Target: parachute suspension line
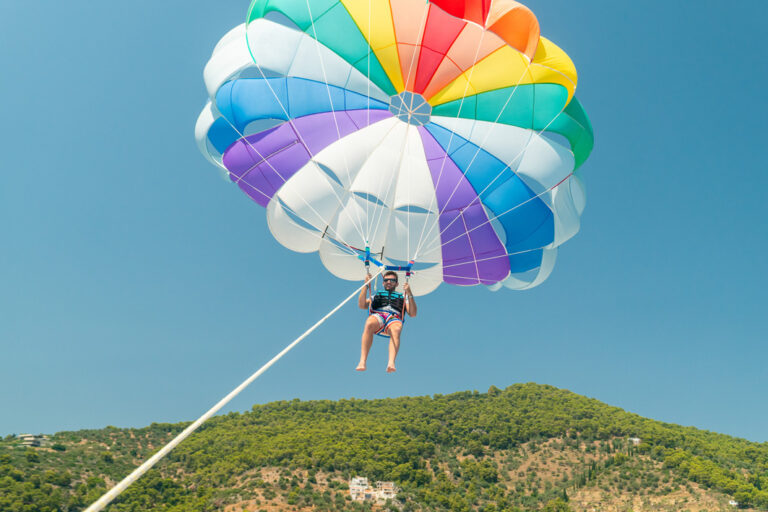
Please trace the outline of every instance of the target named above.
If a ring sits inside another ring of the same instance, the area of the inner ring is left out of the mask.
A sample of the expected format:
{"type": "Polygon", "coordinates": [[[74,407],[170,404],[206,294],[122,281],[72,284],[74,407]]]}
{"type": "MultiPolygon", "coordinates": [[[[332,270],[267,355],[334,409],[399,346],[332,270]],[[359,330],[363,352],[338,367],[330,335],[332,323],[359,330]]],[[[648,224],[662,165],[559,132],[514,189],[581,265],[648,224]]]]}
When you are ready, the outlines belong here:
{"type": "MultiPolygon", "coordinates": [[[[533,134],[528,140],[525,145],[518,153],[488,184],[485,188],[477,193],[477,197],[467,206],[470,206],[480,199],[481,195],[508,169],[519,177],[516,171],[511,168],[511,164],[515,162],[523,156],[534,137],[533,134]]],[[[510,94],[499,113],[487,132],[481,143],[477,145],[477,149],[470,162],[463,174],[466,175],[474,162],[480,150],[488,139],[492,130],[496,128],[498,120],[504,111],[519,85],[519,81],[510,94]]],[[[504,212],[497,215],[491,215],[487,221],[475,227],[471,231],[483,226],[530,201],[556,188],[573,174],[569,173],[568,175],[555,185],[520,204],[504,212]]],[[[541,129],[535,132],[535,136],[541,135],[554,121],[564,110],[567,105],[563,105],[558,113],[554,115],[546,125],[541,129]]],[[[457,220],[455,218],[440,230],[438,238],[457,220]]],[[[452,241],[462,237],[463,234],[441,244],[443,246],[452,241]]],[[[452,197],[459,186],[456,186],[450,197],[452,197]]],[[[530,65],[531,61],[526,68],[526,73],[530,65]]]]}
{"type": "MultiPolygon", "coordinates": [[[[479,262],[489,261],[501,258],[507,258],[512,256],[534,252],[547,248],[550,244],[538,247],[509,253],[482,258],[476,261],[479,262]]],[[[473,278],[465,276],[449,274],[447,271],[442,274],[446,277],[471,281],[469,284],[477,284],[473,278]]],[[[466,264],[466,262],[446,265],[442,268],[444,269],[460,266],[466,264]]]]}
{"type": "MultiPolygon", "coordinates": [[[[369,200],[366,200],[366,218],[367,220],[366,245],[375,240],[384,217],[384,208],[380,207],[371,214],[370,209],[369,200]]],[[[429,4],[425,2],[418,33],[422,34],[426,23],[429,4]]],[[[406,88],[415,64],[416,50],[411,54],[411,61],[404,84],[406,88]]],[[[403,157],[403,151],[407,142],[410,125],[408,127],[401,151],[398,167],[398,177],[403,157]]],[[[384,184],[385,172],[379,172],[379,176],[377,190],[381,190],[384,184]]],[[[381,145],[394,128],[394,124],[388,133],[371,153],[372,155],[381,145]]],[[[368,86],[370,87],[370,61],[372,52],[368,52],[368,64],[369,82],[368,86]]],[[[394,184],[396,192],[397,178],[391,183],[387,193],[385,199],[389,198],[391,186],[394,184]]],[[[373,25],[369,22],[369,42],[370,40],[370,29],[373,25]]],[[[369,17],[371,17],[372,9],[369,8],[369,17]]],[[[389,207],[391,213],[394,208],[389,207]]],[[[371,0],[369,0],[369,7],[371,4],[371,0]]],[[[381,257],[383,261],[383,250],[381,257]]]]}
{"type": "MultiPolygon", "coordinates": [[[[458,119],[464,103],[474,70],[476,66],[472,64],[462,95],[456,117],[458,119]]],[[[417,258],[424,240],[427,223],[425,222],[419,237],[416,250],[413,259],[417,258]]],[[[434,184],[435,191],[437,190],[442,176],[446,161],[448,156],[446,151],[446,156],[443,158],[437,179],[434,184]]],[[[486,32],[484,29],[477,44],[474,58],[471,62],[476,63],[486,32]]],[[[436,193],[430,203],[429,211],[431,211],[436,201],[436,193]]],[[[448,146],[450,148],[454,134],[451,130],[448,146]]],[[[436,217],[435,224],[439,224],[439,218],[442,211],[440,211],[436,217]]],[[[434,228],[434,224],[426,234],[427,235],[431,234],[434,228]]]]}
{"type": "MultiPolygon", "coordinates": [[[[306,0],[306,4],[311,25],[313,37],[318,58],[327,92],[329,103],[339,142],[342,138],[340,131],[339,124],[334,107],[326,70],[320,47],[320,43],[317,37],[316,29],[313,15],[311,9],[310,0],[306,0]]],[[[362,228],[363,222],[360,218],[359,212],[355,209],[356,213],[357,223],[353,223],[364,241],[365,237],[363,235],[362,228]]],[[[349,166],[346,151],[341,151],[346,173],[349,176],[349,166]]],[[[345,205],[341,203],[341,209],[346,211],[345,205]]],[[[347,215],[351,221],[351,217],[348,213],[347,215]]],[[[342,202],[339,197],[339,202],[342,202]]],[[[370,83],[370,79],[367,81],[370,83]]]]}
{"type": "MultiPolygon", "coordinates": [[[[406,214],[407,223],[406,228],[406,242],[407,247],[406,254],[409,261],[413,256],[411,249],[411,222],[410,224],[411,216],[411,210],[412,206],[411,199],[411,192],[414,181],[413,179],[410,179],[408,185],[408,198],[407,200],[408,204],[406,214]]],[[[406,277],[406,283],[410,277],[410,270],[406,277]]],[[[404,312],[402,316],[404,319],[404,312]]]]}
{"type": "MultiPolygon", "coordinates": [[[[474,248],[474,245],[470,236],[467,236],[468,241],[472,255],[475,270],[477,282],[480,282],[479,268],[477,258],[478,260],[477,254],[474,248]]],[[[468,228],[462,211],[460,215],[465,233],[468,229],[468,228]]],[[[444,264],[442,268],[445,268],[444,264]]]]}
{"type": "MultiPolygon", "coordinates": [[[[408,192],[406,218],[406,251],[407,259],[410,259],[412,256],[410,243],[411,239],[410,227],[411,213],[411,191],[414,180],[410,179],[408,186],[408,192]]],[[[413,68],[416,52],[414,49],[411,55],[411,61],[408,70],[407,76],[403,86],[405,91],[407,89],[413,68]]],[[[425,8],[423,11],[419,32],[422,38],[429,9],[428,4],[425,4],[425,8]]],[[[400,166],[402,168],[402,160],[404,155],[405,145],[401,153],[400,166]]],[[[410,128],[410,124],[407,129],[406,138],[406,145],[410,128]]],[[[398,181],[399,179],[401,169],[398,169],[398,181]]],[[[410,276],[410,271],[407,275],[407,280],[410,276]]],[[[404,313],[402,316],[404,319],[404,313]]]]}
{"type": "MultiPolygon", "coordinates": [[[[414,180],[410,180],[408,187],[408,206],[406,214],[407,224],[406,229],[407,251],[406,250],[407,259],[416,258],[411,252],[410,218],[411,220],[411,191],[414,180]]],[[[429,10],[429,3],[425,2],[419,29],[418,33],[420,38],[419,42],[423,43],[423,37],[429,10]]],[[[404,83],[404,89],[407,90],[414,67],[415,58],[417,53],[414,49],[411,53],[411,60],[406,79],[404,83]]],[[[413,264],[412,260],[409,265],[409,269],[406,273],[406,283],[410,278],[411,273],[410,268],[413,264]]],[[[423,44],[419,44],[418,47],[423,48],[423,44]]],[[[402,164],[402,154],[401,156],[401,166],[402,164]]],[[[422,52],[420,48],[419,54],[422,52]]],[[[428,210],[431,210],[431,205],[428,210]]]]}
{"type": "MultiPolygon", "coordinates": [[[[490,223],[494,220],[499,218],[532,201],[555,189],[567,181],[574,173],[570,173],[559,182],[551,187],[511,208],[497,215],[492,215],[485,221],[479,224],[466,232],[440,244],[441,247],[461,238],[478,229],[490,223]]],[[[511,253],[510,255],[519,254],[517,253],[511,253]]]]}
{"type": "MultiPolygon", "coordinates": [[[[495,124],[498,120],[509,102],[517,90],[521,80],[529,70],[531,62],[528,58],[528,63],[526,67],[496,118],[491,129],[495,128],[495,124]]],[[[470,69],[470,74],[466,83],[455,119],[459,119],[462,106],[465,100],[472,74],[476,66],[474,64],[470,69]]],[[[450,158],[447,151],[445,151],[438,177],[435,187],[437,188],[443,173],[447,159],[450,158]]],[[[458,188],[458,183],[454,188],[444,206],[438,213],[438,219],[445,209],[458,188]]],[[[476,53],[473,62],[477,63],[477,58],[486,32],[484,30],[476,48],[476,53]]],[[[466,176],[479,151],[478,149],[473,157],[468,167],[462,174],[466,176]]],[[[424,232],[422,232],[417,250],[417,255],[426,237],[424,232]]],[[[448,149],[450,149],[455,133],[453,130],[449,130],[450,134],[448,145],[448,149]]],[[[455,218],[439,233],[438,237],[456,220],[455,218]]],[[[437,224],[436,223],[430,227],[430,231],[426,235],[430,235],[437,224]]]]}
{"type": "MultiPolygon", "coordinates": [[[[403,304],[401,312],[401,319],[404,326],[406,310],[406,306],[409,300],[407,295],[403,289],[403,304]]],[[[409,284],[410,278],[412,274],[412,267],[415,261],[411,260],[408,265],[405,274],[405,284],[409,284]]]]}
{"type": "MultiPolygon", "coordinates": [[[[379,215],[377,216],[375,210],[373,216],[376,216],[375,228],[373,227],[373,223],[368,209],[370,201],[366,199],[366,214],[368,225],[368,230],[366,234],[366,243],[372,240],[375,240],[382,220],[384,215],[384,208],[379,207],[379,215]]],[[[376,190],[380,190],[384,183],[384,172],[379,172],[379,176],[378,185],[376,190]]],[[[426,14],[429,9],[425,9],[421,21],[421,27],[419,33],[423,30],[426,22],[426,14]]],[[[409,68],[409,73],[405,83],[406,87],[409,79],[415,56],[415,51],[411,58],[411,68],[409,68]]],[[[391,132],[394,128],[394,126],[381,141],[377,147],[378,148],[391,132]]],[[[368,53],[369,74],[370,72],[370,62],[371,52],[368,53]]],[[[402,162],[402,149],[401,154],[400,162],[402,162]]],[[[386,199],[390,196],[388,191],[386,199]]],[[[396,188],[396,180],[393,181],[396,188]]],[[[369,77],[369,85],[370,83],[370,75],[369,77]]],[[[369,30],[371,26],[369,23],[369,30]]],[[[407,140],[407,133],[406,135],[406,142],[407,140]]],[[[373,154],[375,150],[370,153],[373,154]]],[[[403,147],[405,147],[405,141],[403,147]]]]}
{"type": "MultiPolygon", "coordinates": [[[[400,152],[395,179],[391,181],[387,190],[386,197],[388,200],[393,187],[396,195],[397,189],[397,185],[401,175],[404,155],[412,125],[407,124],[400,152]]],[[[380,213],[376,225],[376,229],[372,238],[375,240],[382,222],[385,208],[380,208],[380,213]]],[[[390,213],[390,217],[395,214],[393,206],[389,206],[390,213]]],[[[385,173],[381,173],[380,180],[380,184],[382,181],[382,177],[385,173]]],[[[387,201],[392,205],[394,205],[394,200],[387,201]]]]}
{"type": "MultiPolygon", "coordinates": [[[[420,23],[418,32],[419,36],[417,47],[422,47],[423,39],[423,35],[429,10],[429,2],[425,1],[422,16],[420,23]]],[[[411,75],[414,67],[415,59],[417,53],[414,48],[414,50],[411,55],[411,60],[410,64],[408,68],[408,73],[406,79],[404,83],[404,89],[407,90],[411,75]]]]}
{"type": "MultiPolygon", "coordinates": [[[[386,198],[389,199],[391,187],[394,186],[396,191],[402,165],[404,153],[411,127],[409,124],[406,129],[406,133],[400,153],[400,158],[398,162],[397,177],[390,183],[390,187],[387,192],[386,198]]],[[[384,216],[384,208],[380,208],[378,217],[376,218],[375,227],[373,230],[373,236],[371,236],[371,230],[369,226],[368,240],[375,240],[377,234],[384,216]]],[[[404,83],[404,87],[407,88],[414,66],[417,51],[412,51],[411,60],[407,76],[404,83]]],[[[423,10],[418,33],[422,34],[426,24],[429,4],[425,2],[425,7],[423,10]]],[[[380,190],[384,184],[385,172],[380,172],[379,177],[377,190],[380,190]]],[[[394,209],[390,207],[390,217],[394,209]]],[[[408,256],[410,259],[410,251],[408,256]]]]}
{"type": "MultiPolygon", "coordinates": [[[[469,164],[462,174],[466,177],[481,148],[486,142],[491,131],[496,128],[498,121],[512,98],[517,91],[521,81],[525,75],[530,71],[531,60],[529,59],[525,69],[518,79],[513,89],[502,107],[496,117],[490,128],[485,135],[482,144],[477,146],[478,147],[469,164]]],[[[449,130],[450,134],[449,141],[442,162],[440,172],[441,177],[446,162],[449,157],[448,153],[455,133],[453,130],[449,130]]],[[[460,183],[458,181],[445,203],[444,207],[439,210],[438,217],[442,214],[457,190],[458,190],[460,183]]],[[[445,230],[455,222],[458,217],[456,217],[443,228],[438,234],[438,238],[442,235],[445,230]]],[[[491,183],[495,182],[509,166],[505,166],[494,179],[491,183]]],[[[465,100],[469,79],[460,103],[460,108],[465,100]]],[[[433,228],[439,224],[435,223],[427,234],[431,236],[433,228]]],[[[470,80],[471,78],[471,74],[474,70],[476,66],[473,66],[470,71],[470,80]]],[[[479,200],[481,192],[479,192],[477,196],[479,200]]],[[[455,119],[459,119],[458,113],[455,119]]],[[[478,44],[478,53],[480,48],[478,44]]]]}
{"type": "MultiPolygon", "coordinates": [[[[540,197],[549,192],[555,189],[574,174],[571,172],[556,184],[523,202],[499,214],[490,215],[488,220],[473,228],[469,231],[466,234],[479,228],[529,202],[540,197]]],[[[478,145],[478,149],[472,159],[467,169],[463,174],[466,175],[475,159],[481,147],[484,146],[490,134],[491,130],[495,129],[498,119],[503,112],[512,96],[517,89],[517,85],[505,103],[496,119],[486,134],[482,142],[478,145]]],[[[508,169],[512,171],[518,177],[520,176],[507,164],[489,183],[483,190],[478,192],[476,197],[466,206],[470,206],[480,200],[480,196],[508,169]]],[[[536,131],[534,135],[538,136],[545,132],[554,121],[564,110],[566,105],[564,105],[558,113],[552,117],[548,123],[540,130],[536,131]]],[[[516,161],[524,155],[534,136],[531,136],[523,147],[513,159],[511,163],[516,161]]],[[[439,233],[439,239],[456,220],[455,218],[445,226],[439,233]]],[[[464,233],[446,242],[442,242],[440,246],[443,246],[464,236],[464,233]]]]}
{"type": "MultiPolygon", "coordinates": [[[[366,244],[364,255],[358,255],[358,257],[364,261],[366,276],[370,274],[370,263],[372,262],[379,267],[384,267],[383,263],[372,257],[370,251],[370,247],[366,244]]],[[[376,280],[372,279],[369,283],[368,291],[369,293],[369,298],[373,299],[372,298],[372,290],[377,290],[376,280]]],[[[381,272],[387,269],[382,268],[381,272]]],[[[382,257],[383,255],[383,249],[382,251],[382,257]]]]}
{"type": "MultiPolygon", "coordinates": [[[[371,60],[374,53],[371,40],[372,26],[374,22],[372,14],[373,8],[373,0],[368,0],[368,21],[366,43],[367,41],[369,49],[366,53],[367,100],[368,106],[367,114],[368,118],[368,126],[370,125],[371,97],[370,93],[371,83],[371,60]]],[[[367,246],[371,239],[372,224],[371,219],[370,205],[371,201],[365,199],[365,222],[366,226],[365,237],[365,242],[367,246]]],[[[371,152],[361,168],[367,163],[370,156],[381,144],[388,136],[392,129],[391,128],[371,152]]],[[[378,187],[381,188],[381,180],[378,187]]]]}
{"type": "MultiPolygon", "coordinates": [[[[366,117],[367,121],[366,126],[370,126],[370,107],[371,103],[370,92],[370,86],[371,82],[370,78],[371,72],[371,51],[368,51],[366,57],[367,68],[366,77],[366,94],[367,106],[366,117]]],[[[370,201],[365,201],[365,207],[366,211],[365,216],[365,237],[366,251],[368,256],[370,255],[369,246],[370,225],[369,208],[370,201]]],[[[370,42],[371,38],[372,10],[372,0],[368,0],[368,27],[367,41],[370,42]]],[[[368,262],[366,259],[366,275],[368,272],[368,262]]]]}
{"type": "MultiPolygon", "coordinates": [[[[177,436],[85,510],[85,512],[97,512],[102,510],[113,500],[150,469],[173,449],[190,435],[203,423],[215,414],[292,349],[359,293],[366,285],[366,283],[359,287],[301,335],[293,341],[264,365],[223,398],[204,414],[187,427],[177,436]]],[[[384,270],[382,269],[374,277],[378,276],[384,270]]]]}
{"type": "MultiPolygon", "coordinates": [[[[365,253],[365,259],[364,261],[366,273],[366,277],[370,275],[370,262],[371,258],[370,253],[370,249],[366,244],[365,253]]],[[[373,294],[372,287],[376,285],[376,280],[373,278],[367,282],[367,288],[369,303],[369,314],[370,312],[370,304],[372,304],[373,294]]],[[[380,273],[383,271],[381,269],[380,273]]]]}
{"type": "MultiPolygon", "coordinates": [[[[485,257],[484,258],[476,259],[478,263],[506,257],[529,253],[541,250],[547,248],[550,244],[542,246],[523,250],[520,251],[510,252],[503,254],[485,257]]],[[[452,264],[444,265],[443,268],[451,268],[461,266],[466,264],[466,262],[461,262],[452,264]]],[[[452,277],[462,277],[460,276],[455,276],[448,274],[443,274],[452,277]]],[[[465,276],[462,278],[469,279],[473,279],[465,276]]]]}
{"type": "MultiPolygon", "coordinates": [[[[252,52],[248,35],[248,26],[246,22],[246,45],[252,61],[256,66],[256,68],[285,115],[288,122],[301,143],[309,154],[309,147],[306,143],[301,133],[295,125],[292,118],[278,96],[261,68],[252,52]]],[[[362,232],[359,224],[360,220],[357,222],[348,214],[341,199],[336,193],[334,188],[332,187],[336,199],[340,206],[341,211],[345,213],[362,238],[362,232]]],[[[231,122],[227,121],[250,147],[271,167],[286,184],[287,180],[272,166],[270,162],[263,157],[247,140],[243,134],[233,126],[231,122]]],[[[300,192],[297,192],[300,198],[326,225],[330,226],[330,223],[319,214],[306,200],[300,192]]],[[[346,245],[350,245],[340,236],[334,236],[346,245]]],[[[316,156],[310,153],[312,159],[316,156]]],[[[315,40],[317,45],[321,44],[315,40]]],[[[327,80],[325,85],[328,87],[327,80]]],[[[333,116],[335,121],[335,113],[333,116]]]]}
{"type": "MultiPolygon", "coordinates": [[[[372,149],[366,157],[364,162],[361,165],[361,169],[366,166],[371,159],[371,157],[382,145],[387,138],[392,132],[397,125],[393,124],[387,131],[382,138],[372,149]]],[[[370,201],[366,199],[365,201],[366,205],[366,220],[367,230],[366,235],[363,239],[366,246],[370,245],[371,235],[370,229],[371,227],[370,214],[368,211],[368,204],[370,201]]],[[[382,173],[379,173],[379,189],[383,183],[382,173]]]]}
{"type": "MultiPolygon", "coordinates": [[[[271,200],[271,197],[266,194],[257,187],[247,181],[243,181],[243,178],[253,170],[257,166],[262,163],[266,163],[285,184],[287,181],[282,175],[262,153],[251,144],[240,130],[239,131],[225,116],[221,116],[240,137],[256,154],[260,160],[247,169],[242,176],[237,179],[236,184],[244,184],[271,200]]],[[[327,232],[331,227],[329,222],[321,216],[309,202],[304,197],[299,191],[298,196],[313,213],[326,224],[326,229],[322,237],[315,232],[307,230],[306,231],[322,240],[327,232]]],[[[350,247],[348,243],[334,231],[333,238],[336,239],[344,246],[350,247]]],[[[357,254],[351,248],[351,254],[357,254]]],[[[298,135],[298,130],[293,129],[298,135]]]]}

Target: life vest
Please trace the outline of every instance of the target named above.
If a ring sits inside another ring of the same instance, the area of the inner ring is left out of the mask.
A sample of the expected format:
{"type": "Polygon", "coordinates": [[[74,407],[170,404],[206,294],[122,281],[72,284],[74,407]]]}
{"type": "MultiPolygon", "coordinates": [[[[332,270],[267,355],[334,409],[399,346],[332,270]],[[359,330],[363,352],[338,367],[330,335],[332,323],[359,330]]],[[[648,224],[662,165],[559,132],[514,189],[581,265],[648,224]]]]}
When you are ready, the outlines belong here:
{"type": "Polygon", "coordinates": [[[395,292],[391,292],[384,290],[380,290],[373,295],[370,308],[372,310],[384,311],[395,314],[401,318],[404,311],[404,297],[401,293],[395,292]]]}

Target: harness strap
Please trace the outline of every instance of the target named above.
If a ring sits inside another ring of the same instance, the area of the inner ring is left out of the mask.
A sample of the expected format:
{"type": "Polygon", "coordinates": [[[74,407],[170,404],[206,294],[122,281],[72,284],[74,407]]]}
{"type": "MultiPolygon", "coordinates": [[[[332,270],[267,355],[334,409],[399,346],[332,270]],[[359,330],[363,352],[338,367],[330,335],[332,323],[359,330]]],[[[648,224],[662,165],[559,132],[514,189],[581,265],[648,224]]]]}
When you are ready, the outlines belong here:
{"type": "MultiPolygon", "coordinates": [[[[413,273],[412,269],[415,262],[414,260],[410,260],[407,265],[403,266],[384,265],[384,264],[371,257],[370,247],[366,246],[364,254],[359,254],[358,258],[364,261],[366,269],[366,273],[369,274],[370,262],[374,262],[377,266],[382,267],[383,265],[385,271],[405,271],[405,282],[408,283],[410,278],[413,273]]],[[[403,305],[400,315],[400,319],[404,324],[406,309],[407,298],[404,292],[403,297],[403,305]]],[[[369,300],[369,314],[373,314],[372,304],[373,300],[372,290],[369,282],[368,290],[369,300]]]]}

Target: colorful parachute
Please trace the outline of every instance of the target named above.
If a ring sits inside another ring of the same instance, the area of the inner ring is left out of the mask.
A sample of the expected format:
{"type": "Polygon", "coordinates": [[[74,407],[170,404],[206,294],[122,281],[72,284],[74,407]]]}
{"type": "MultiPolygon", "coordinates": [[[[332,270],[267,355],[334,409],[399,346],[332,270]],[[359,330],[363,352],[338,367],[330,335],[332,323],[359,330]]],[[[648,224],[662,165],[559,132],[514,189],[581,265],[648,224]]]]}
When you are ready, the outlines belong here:
{"type": "Polygon", "coordinates": [[[552,271],[558,246],[577,232],[585,200],[583,185],[575,173],[592,150],[593,136],[589,120],[574,94],[577,78],[573,63],[561,49],[540,35],[538,21],[530,10],[512,0],[254,0],[245,24],[232,29],[217,45],[203,72],[210,99],[197,121],[196,136],[200,150],[256,202],[265,207],[272,236],[292,251],[317,252],[326,268],[341,279],[360,280],[364,269],[359,257],[367,249],[384,264],[402,265],[415,260],[412,286],[416,295],[430,292],[442,283],[526,289],[542,283],[552,271]]]}

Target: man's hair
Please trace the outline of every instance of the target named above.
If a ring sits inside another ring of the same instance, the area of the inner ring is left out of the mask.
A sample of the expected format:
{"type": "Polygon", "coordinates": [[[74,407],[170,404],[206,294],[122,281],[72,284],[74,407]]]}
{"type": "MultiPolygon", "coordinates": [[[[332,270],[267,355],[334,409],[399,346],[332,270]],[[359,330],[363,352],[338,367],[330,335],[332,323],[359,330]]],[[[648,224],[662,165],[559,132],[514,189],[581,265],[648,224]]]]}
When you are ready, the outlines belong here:
{"type": "Polygon", "coordinates": [[[383,275],[382,277],[390,276],[394,276],[396,281],[398,278],[398,276],[396,272],[392,271],[386,271],[383,275]]]}

